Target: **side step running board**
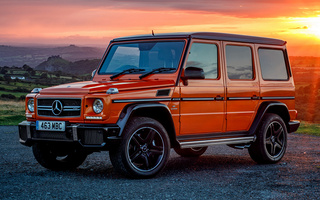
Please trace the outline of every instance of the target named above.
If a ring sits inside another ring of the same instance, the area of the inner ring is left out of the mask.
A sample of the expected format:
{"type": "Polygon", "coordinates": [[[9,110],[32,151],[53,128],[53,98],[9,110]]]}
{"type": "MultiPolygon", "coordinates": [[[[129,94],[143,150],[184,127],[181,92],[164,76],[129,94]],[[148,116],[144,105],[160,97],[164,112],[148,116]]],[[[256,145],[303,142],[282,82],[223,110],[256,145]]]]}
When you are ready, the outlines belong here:
{"type": "Polygon", "coordinates": [[[250,136],[246,137],[229,138],[217,139],[202,140],[190,141],[179,141],[180,146],[182,149],[185,148],[201,147],[213,145],[220,144],[240,144],[253,142],[255,140],[255,136],[250,136]]]}

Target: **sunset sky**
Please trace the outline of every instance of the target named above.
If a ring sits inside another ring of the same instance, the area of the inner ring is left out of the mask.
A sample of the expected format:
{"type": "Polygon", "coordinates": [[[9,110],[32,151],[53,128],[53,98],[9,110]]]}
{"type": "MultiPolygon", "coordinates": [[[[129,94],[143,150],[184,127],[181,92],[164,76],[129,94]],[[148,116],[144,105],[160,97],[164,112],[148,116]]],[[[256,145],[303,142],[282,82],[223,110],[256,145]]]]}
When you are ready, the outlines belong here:
{"type": "Polygon", "coordinates": [[[320,0],[186,0],[180,1],[162,0],[47,0],[0,0],[0,44],[13,45],[45,44],[52,44],[56,45],[71,44],[86,46],[106,46],[113,37],[141,34],[149,34],[153,29],[155,33],[200,31],[233,33],[278,38],[288,41],[288,45],[291,55],[311,55],[320,56],[320,0]]]}

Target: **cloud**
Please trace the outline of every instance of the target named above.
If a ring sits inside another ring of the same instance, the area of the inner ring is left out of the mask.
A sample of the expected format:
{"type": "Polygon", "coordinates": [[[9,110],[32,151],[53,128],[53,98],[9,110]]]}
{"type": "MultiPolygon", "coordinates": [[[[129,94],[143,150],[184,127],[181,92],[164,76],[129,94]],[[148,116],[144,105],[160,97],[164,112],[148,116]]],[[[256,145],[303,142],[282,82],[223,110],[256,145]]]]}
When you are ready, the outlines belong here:
{"type": "Polygon", "coordinates": [[[76,44],[81,43],[101,43],[111,38],[129,35],[150,33],[153,29],[156,33],[167,32],[202,31],[223,32],[256,35],[270,37],[279,37],[292,32],[281,32],[281,30],[302,29],[306,23],[289,23],[299,16],[319,15],[320,7],[319,0],[252,0],[175,0],[62,0],[11,0],[9,1],[0,1],[0,24],[1,30],[0,43],[22,41],[48,43],[71,41],[76,44]]]}
{"type": "Polygon", "coordinates": [[[319,13],[320,7],[319,0],[264,0],[175,0],[110,0],[57,0],[53,1],[33,0],[27,0],[23,1],[17,0],[12,0],[4,4],[19,5],[24,5],[61,6],[59,7],[68,6],[81,6],[89,8],[105,7],[111,9],[133,9],[142,11],[163,10],[161,11],[170,10],[180,10],[188,12],[197,12],[221,14],[225,15],[241,17],[280,17],[303,16],[319,13]]]}
{"type": "Polygon", "coordinates": [[[304,29],[308,29],[308,26],[302,26],[304,27],[300,27],[290,28],[293,29],[297,30],[304,29]]]}

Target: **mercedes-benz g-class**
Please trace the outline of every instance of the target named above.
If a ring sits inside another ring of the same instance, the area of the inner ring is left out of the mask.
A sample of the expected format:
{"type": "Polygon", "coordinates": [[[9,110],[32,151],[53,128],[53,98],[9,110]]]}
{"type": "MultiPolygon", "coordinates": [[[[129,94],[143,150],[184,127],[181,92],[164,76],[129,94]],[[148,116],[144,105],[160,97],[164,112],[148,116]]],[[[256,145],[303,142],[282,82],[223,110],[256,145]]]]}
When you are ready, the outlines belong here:
{"type": "Polygon", "coordinates": [[[72,83],[42,89],[36,88],[26,96],[26,120],[19,124],[20,143],[32,147],[35,158],[43,167],[54,170],[63,170],[79,167],[91,152],[109,151],[111,162],[117,171],[128,176],[143,178],[151,177],[159,173],[166,165],[172,147],[181,156],[199,156],[205,152],[208,146],[216,144],[225,144],[235,148],[248,148],[251,158],[258,163],[275,163],[281,160],[285,153],[287,145],[287,133],[296,131],[300,123],[296,120],[297,112],[295,108],[295,88],[286,48],[286,42],[276,39],[219,33],[176,33],[125,37],[112,40],[109,45],[99,67],[93,73],[92,81],[72,83]]]}

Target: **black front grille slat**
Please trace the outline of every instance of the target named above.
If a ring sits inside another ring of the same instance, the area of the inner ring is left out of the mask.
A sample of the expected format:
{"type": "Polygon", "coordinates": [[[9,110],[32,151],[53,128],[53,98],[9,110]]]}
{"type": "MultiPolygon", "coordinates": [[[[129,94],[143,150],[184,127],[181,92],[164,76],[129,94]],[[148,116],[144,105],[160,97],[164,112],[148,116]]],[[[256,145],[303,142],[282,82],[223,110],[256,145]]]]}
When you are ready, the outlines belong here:
{"type": "Polygon", "coordinates": [[[81,99],[38,99],[37,102],[37,111],[39,116],[62,117],[79,117],[81,114],[81,99]],[[62,112],[58,115],[55,115],[52,111],[52,105],[55,100],[59,100],[62,104],[63,108],[62,112]]]}

